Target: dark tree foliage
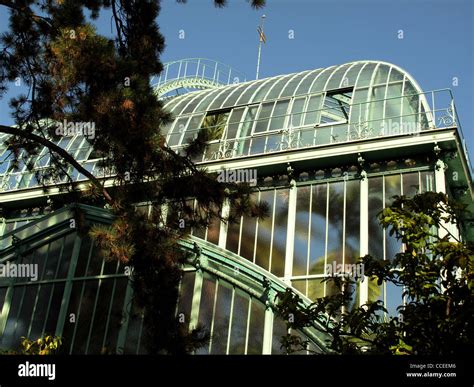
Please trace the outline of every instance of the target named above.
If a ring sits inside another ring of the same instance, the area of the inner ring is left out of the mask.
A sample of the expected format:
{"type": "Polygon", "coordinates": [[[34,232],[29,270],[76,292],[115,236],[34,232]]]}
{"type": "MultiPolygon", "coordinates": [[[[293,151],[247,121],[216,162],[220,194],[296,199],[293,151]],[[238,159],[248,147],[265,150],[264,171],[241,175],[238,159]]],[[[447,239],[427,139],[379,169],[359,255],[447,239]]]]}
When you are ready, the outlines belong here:
{"type": "MultiPolygon", "coordinates": [[[[449,232],[446,223],[458,224],[459,215],[464,210],[463,206],[451,201],[442,193],[427,192],[410,198],[396,196],[393,204],[378,215],[381,225],[403,243],[404,249],[390,260],[383,260],[367,255],[359,260],[364,265],[366,280],[376,281],[379,286],[384,282],[402,287],[406,303],[398,307],[399,316],[390,317],[383,314],[387,311],[380,300],[370,302],[360,307],[348,307],[356,295],[354,290],[357,279],[345,275],[329,278],[340,291],[334,295],[319,299],[307,307],[302,306],[300,297],[290,291],[282,292],[278,295],[277,311],[287,322],[288,328],[300,329],[311,326],[317,321],[321,324],[318,329],[328,334],[330,338],[328,345],[335,353],[350,354],[358,353],[436,355],[472,354],[474,349],[474,252],[474,246],[459,240],[449,232]]],[[[303,340],[290,334],[282,338],[282,346],[289,352],[300,350],[308,344],[303,340]]]]}
{"type": "MultiPolygon", "coordinates": [[[[61,188],[69,191],[69,195],[57,200],[85,202],[110,208],[117,218],[111,226],[94,226],[89,233],[100,247],[105,259],[118,260],[132,267],[135,300],[144,310],[148,350],[153,353],[188,353],[205,340],[203,331],[187,332],[174,316],[182,265],[188,257],[178,248],[177,242],[194,228],[206,227],[213,219],[222,219],[221,209],[224,201],[250,216],[265,216],[265,206],[255,205],[249,199],[249,186],[219,183],[214,176],[195,166],[189,157],[207,146],[200,136],[180,155],[167,147],[160,129],[172,119],[155,95],[150,85],[150,78],[160,73],[163,68],[160,57],[166,45],[157,23],[161,1],[123,0],[1,0],[0,4],[8,9],[10,14],[8,31],[1,36],[0,69],[0,93],[4,94],[11,82],[21,80],[28,93],[11,98],[10,105],[15,126],[0,125],[0,131],[11,135],[7,141],[8,148],[18,157],[22,148],[28,152],[27,167],[34,170],[34,158],[45,147],[49,149],[52,167],[36,172],[37,178],[45,184],[67,175],[70,165],[89,179],[91,185],[84,193],[71,181],[61,188]],[[105,179],[94,176],[86,170],[69,154],[50,140],[58,140],[57,122],[94,122],[96,135],[88,140],[101,160],[101,166],[113,182],[113,186],[105,189],[105,179]],[[114,39],[99,35],[93,23],[102,11],[108,12],[115,27],[114,39]],[[150,216],[143,215],[135,205],[141,200],[146,200],[152,208],[150,216]]],[[[264,1],[252,0],[249,4],[255,8],[263,7],[264,1]]],[[[222,7],[226,1],[216,1],[215,6],[222,7]]]]}

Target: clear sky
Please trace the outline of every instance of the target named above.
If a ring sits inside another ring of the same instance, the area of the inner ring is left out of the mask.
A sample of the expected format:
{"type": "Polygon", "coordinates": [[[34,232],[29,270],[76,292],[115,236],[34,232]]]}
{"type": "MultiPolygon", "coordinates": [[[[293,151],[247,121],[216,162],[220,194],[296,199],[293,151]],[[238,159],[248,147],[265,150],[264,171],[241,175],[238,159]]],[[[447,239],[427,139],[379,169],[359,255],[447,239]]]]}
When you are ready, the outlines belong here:
{"type": "MultiPolygon", "coordinates": [[[[203,57],[217,60],[230,65],[244,73],[248,80],[255,78],[258,41],[256,29],[261,15],[266,14],[265,30],[267,42],[263,49],[260,78],[365,59],[380,60],[394,63],[411,73],[425,91],[449,87],[453,90],[460,119],[472,160],[474,157],[474,102],[472,94],[474,90],[474,1],[470,0],[268,0],[265,9],[254,11],[245,0],[229,0],[229,5],[222,9],[215,8],[210,0],[188,0],[186,4],[179,4],[174,0],[162,0],[162,10],[158,22],[166,39],[167,47],[163,56],[164,61],[193,57],[203,57]],[[399,39],[399,30],[403,30],[403,39],[399,39]],[[457,86],[452,84],[455,76],[458,81],[457,86]],[[180,33],[184,32],[184,39],[180,39],[180,33]]],[[[101,33],[110,34],[111,28],[110,17],[105,15],[98,20],[98,28],[101,33]]],[[[5,101],[0,101],[0,122],[9,122],[5,101]]],[[[7,14],[4,7],[0,7],[0,29],[4,30],[7,14]]]]}

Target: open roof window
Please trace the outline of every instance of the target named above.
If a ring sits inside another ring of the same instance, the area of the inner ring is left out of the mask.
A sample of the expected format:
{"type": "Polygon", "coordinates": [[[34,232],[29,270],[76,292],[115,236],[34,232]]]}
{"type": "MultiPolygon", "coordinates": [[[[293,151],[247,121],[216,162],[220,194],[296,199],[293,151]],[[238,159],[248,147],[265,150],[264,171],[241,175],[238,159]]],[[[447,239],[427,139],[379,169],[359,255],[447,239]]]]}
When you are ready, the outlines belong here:
{"type": "Polygon", "coordinates": [[[328,91],[325,96],[323,105],[321,113],[320,124],[324,124],[340,122],[348,122],[349,116],[349,111],[352,98],[353,88],[347,88],[345,89],[340,89],[332,91],[328,91]]]}
{"type": "Polygon", "coordinates": [[[222,139],[225,129],[230,113],[230,109],[226,110],[222,110],[207,113],[202,123],[201,128],[207,131],[207,135],[208,141],[218,140],[222,139]]]}

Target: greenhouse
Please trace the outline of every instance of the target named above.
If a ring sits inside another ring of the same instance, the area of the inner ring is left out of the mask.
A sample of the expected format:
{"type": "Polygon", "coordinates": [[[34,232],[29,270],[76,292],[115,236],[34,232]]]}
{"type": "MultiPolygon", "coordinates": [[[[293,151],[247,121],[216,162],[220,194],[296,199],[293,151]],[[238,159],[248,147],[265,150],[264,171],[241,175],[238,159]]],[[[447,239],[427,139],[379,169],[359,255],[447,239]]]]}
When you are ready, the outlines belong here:
{"type": "MultiPolygon", "coordinates": [[[[465,240],[474,241],[474,204],[473,175],[452,93],[447,89],[424,92],[408,73],[396,65],[378,61],[361,61],[247,82],[234,70],[217,62],[201,59],[187,59],[169,63],[158,80],[152,80],[156,93],[175,120],[163,129],[168,145],[180,153],[189,141],[205,131],[208,141],[205,150],[194,157],[194,162],[211,172],[248,171],[255,180],[253,199],[269,203],[270,215],[263,220],[242,216],[236,223],[214,222],[206,230],[194,232],[180,244],[194,256],[184,270],[177,312],[190,329],[203,325],[210,333],[210,343],[196,352],[202,354],[273,354],[282,352],[279,340],[286,331],[286,324],[276,314],[272,306],[277,292],[291,288],[307,303],[336,291],[326,279],[328,266],[355,264],[359,257],[369,254],[384,260],[392,259],[404,246],[378,224],[377,214],[392,202],[394,194],[410,196],[427,191],[443,192],[467,205],[468,211],[460,225],[446,224],[446,229],[465,240]]],[[[49,169],[49,156],[46,150],[19,165],[13,164],[13,155],[2,143],[0,150],[0,263],[33,264],[38,268],[37,279],[0,277],[0,348],[15,348],[21,337],[36,338],[46,333],[64,337],[63,352],[77,354],[118,353],[130,354],[143,353],[143,312],[135,305],[126,266],[101,260],[91,239],[71,225],[78,210],[82,212],[86,224],[108,224],[112,218],[107,209],[71,204],[52,212],[50,203],[65,193],[59,187],[67,181],[50,181],[47,192],[26,165],[33,162],[36,170],[49,169]]],[[[111,185],[113,176],[100,168],[99,158],[84,135],[63,136],[57,144],[69,152],[88,170],[111,185]]],[[[363,305],[369,300],[383,300],[389,315],[397,315],[396,307],[403,303],[402,289],[388,284],[377,285],[365,280],[359,282],[354,305],[363,305]]],[[[296,333],[310,342],[305,352],[328,353],[326,338],[315,326],[296,333]]],[[[70,174],[75,182],[86,178],[71,168],[70,174]]],[[[139,205],[146,211],[146,200],[139,205]]]]}

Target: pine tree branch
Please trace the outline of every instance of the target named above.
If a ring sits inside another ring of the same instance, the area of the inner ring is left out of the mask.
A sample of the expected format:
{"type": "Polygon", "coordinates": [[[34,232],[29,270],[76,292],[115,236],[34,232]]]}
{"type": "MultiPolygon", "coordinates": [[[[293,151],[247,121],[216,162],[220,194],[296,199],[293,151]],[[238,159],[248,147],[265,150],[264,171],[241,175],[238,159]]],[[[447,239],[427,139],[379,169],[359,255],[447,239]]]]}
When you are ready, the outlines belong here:
{"type": "Polygon", "coordinates": [[[41,24],[39,23],[46,24],[50,27],[52,26],[51,21],[50,19],[36,14],[32,12],[30,8],[25,6],[21,6],[17,5],[14,1],[2,0],[0,0],[0,6],[4,6],[12,10],[14,10],[20,13],[25,13],[27,12],[36,23],[41,24]]]}
{"type": "Polygon", "coordinates": [[[70,154],[65,150],[47,139],[32,133],[20,129],[2,125],[0,125],[0,132],[2,133],[14,135],[40,144],[46,147],[51,151],[54,152],[60,156],[80,173],[87,177],[102,193],[104,197],[109,204],[113,204],[113,199],[100,181],[90,172],[86,169],[70,154]]]}

